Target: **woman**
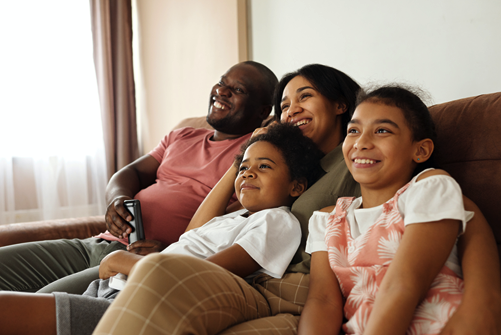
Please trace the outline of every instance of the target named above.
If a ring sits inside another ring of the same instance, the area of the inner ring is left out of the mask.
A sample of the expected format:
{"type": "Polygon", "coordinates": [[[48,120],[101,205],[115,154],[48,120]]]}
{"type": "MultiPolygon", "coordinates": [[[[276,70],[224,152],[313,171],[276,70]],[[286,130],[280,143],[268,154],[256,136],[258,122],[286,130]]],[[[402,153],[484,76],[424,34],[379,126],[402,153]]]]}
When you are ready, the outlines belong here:
{"type": "MultiPolygon", "coordinates": [[[[285,277],[281,280],[267,278],[254,285],[255,290],[249,285],[234,293],[239,299],[225,307],[243,310],[251,306],[250,298],[255,294],[262,294],[268,299],[274,315],[282,315],[252,320],[244,318],[232,321],[236,325],[224,333],[274,333],[279,328],[282,333],[296,334],[298,320],[292,316],[300,313],[304,300],[297,298],[307,291],[307,286],[302,283],[307,279],[301,273],[309,273],[310,256],[303,251],[308,233],[308,221],[313,212],[335,203],[339,196],[358,196],[360,191],[344,163],[341,147],[347,126],[353,112],[359,85],[347,75],[333,68],[313,63],[284,76],[277,86],[274,102],[277,118],[283,122],[292,122],[317,144],[326,155],[322,160],[322,167],[326,173],[320,180],[309,188],[292,206],[292,211],[301,223],[303,236],[301,245],[285,277]],[[293,299],[282,299],[289,294],[293,299]]],[[[501,313],[499,271],[497,260],[490,258],[497,253],[491,231],[478,209],[471,201],[465,200],[465,207],[478,213],[470,223],[470,228],[459,242],[464,252],[462,265],[464,270],[465,290],[463,302],[443,331],[474,334],[494,332],[501,327],[496,318],[497,313],[501,313]],[[498,278],[493,282],[486,282],[491,278],[498,278]]],[[[210,294],[202,292],[188,296],[179,301],[158,302],[155,314],[146,316],[123,313],[118,323],[113,314],[107,312],[96,329],[95,334],[126,333],[135,327],[148,324],[149,333],[154,334],[154,320],[162,320],[166,310],[173,307],[182,314],[185,308],[217,295],[217,291],[211,290],[210,294]],[[112,332],[108,330],[111,324],[117,325],[112,332]]],[[[167,269],[153,269],[145,262],[139,262],[129,283],[133,283],[141,278],[143,272],[158,271],[158,276],[166,276],[167,269]]],[[[195,334],[197,329],[206,329],[205,318],[199,317],[185,325],[195,334]]],[[[166,285],[160,281],[147,287],[161,297],[166,285]]],[[[195,286],[217,285],[217,280],[208,282],[207,276],[200,276],[199,283],[191,283],[195,286]]],[[[109,309],[121,310],[128,302],[119,297],[109,309]]],[[[215,303],[213,309],[199,312],[208,315],[222,309],[220,303],[215,303]]],[[[137,295],[132,301],[135,306],[144,303],[143,296],[137,295]]],[[[217,333],[223,329],[211,329],[209,333],[217,333]]],[[[193,266],[192,276],[197,273],[197,267],[193,266]]],[[[169,269],[169,273],[176,275],[175,269],[169,269]]],[[[216,314],[220,319],[225,317],[221,314],[216,314]]]]}

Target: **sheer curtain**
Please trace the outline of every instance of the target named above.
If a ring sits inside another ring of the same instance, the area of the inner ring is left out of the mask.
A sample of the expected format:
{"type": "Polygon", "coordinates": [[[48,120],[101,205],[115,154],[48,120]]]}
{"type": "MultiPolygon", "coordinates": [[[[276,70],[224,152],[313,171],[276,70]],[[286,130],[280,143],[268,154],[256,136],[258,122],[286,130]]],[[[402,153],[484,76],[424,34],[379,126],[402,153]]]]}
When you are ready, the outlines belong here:
{"type": "Polygon", "coordinates": [[[89,2],[80,0],[36,0],[32,1],[0,1],[0,32],[2,47],[0,60],[0,224],[6,223],[105,214],[104,192],[107,178],[99,100],[93,58],[92,35],[89,2]]]}

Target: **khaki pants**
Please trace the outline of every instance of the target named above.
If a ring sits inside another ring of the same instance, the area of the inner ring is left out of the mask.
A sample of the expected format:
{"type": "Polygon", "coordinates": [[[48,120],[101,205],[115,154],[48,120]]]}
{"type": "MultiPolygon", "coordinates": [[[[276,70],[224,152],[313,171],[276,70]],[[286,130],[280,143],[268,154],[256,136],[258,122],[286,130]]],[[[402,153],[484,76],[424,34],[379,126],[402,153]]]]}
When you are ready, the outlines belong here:
{"type": "Polygon", "coordinates": [[[162,254],[152,254],[137,263],[133,269],[126,287],[108,309],[95,330],[93,335],[108,334],[224,334],[296,334],[299,316],[307,294],[309,276],[301,274],[291,274],[292,279],[289,283],[262,275],[256,278],[254,287],[222,268],[209,262],[186,256],[162,254]]]}

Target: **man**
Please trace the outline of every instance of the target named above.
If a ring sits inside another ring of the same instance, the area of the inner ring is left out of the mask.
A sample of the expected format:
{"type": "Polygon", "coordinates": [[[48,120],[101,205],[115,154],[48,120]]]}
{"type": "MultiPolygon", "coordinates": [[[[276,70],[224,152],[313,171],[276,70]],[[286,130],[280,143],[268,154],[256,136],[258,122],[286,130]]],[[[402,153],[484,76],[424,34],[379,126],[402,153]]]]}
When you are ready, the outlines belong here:
{"type": "Polygon", "coordinates": [[[232,163],[235,155],[254,129],[261,126],[272,110],[272,94],[277,81],[276,76],[265,65],[250,61],[235,65],[225,73],[211,91],[207,121],[216,130],[186,128],[174,131],[167,135],[155,149],[119,171],[111,178],[106,191],[108,205],[106,216],[107,232],[86,240],[59,240],[25,243],[0,248],[0,290],[53,292],[62,291],[73,293],[82,293],[91,281],[98,278],[98,266],[102,258],[113,251],[126,249],[126,238],[131,229],[126,222],[131,217],[123,205],[124,200],[135,198],[141,201],[146,240],[137,242],[128,247],[129,251],[143,255],[159,251],[178,239],[185,229],[195,211],[208,193],[232,163]],[[53,282],[42,290],[39,289],[53,282]]]}

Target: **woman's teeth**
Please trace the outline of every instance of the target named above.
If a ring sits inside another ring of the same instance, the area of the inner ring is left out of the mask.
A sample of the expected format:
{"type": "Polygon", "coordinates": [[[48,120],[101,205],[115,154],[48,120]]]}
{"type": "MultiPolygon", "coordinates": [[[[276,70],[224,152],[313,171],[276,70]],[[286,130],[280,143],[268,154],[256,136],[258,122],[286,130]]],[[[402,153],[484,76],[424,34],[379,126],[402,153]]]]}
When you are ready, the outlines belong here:
{"type": "Polygon", "coordinates": [[[214,104],[215,107],[223,110],[225,109],[225,105],[222,104],[217,101],[215,101],[214,104]]]}
{"type": "Polygon", "coordinates": [[[355,159],[354,162],[360,164],[375,164],[376,162],[375,160],[367,159],[355,159]]]}
{"type": "Polygon", "coordinates": [[[295,123],[294,122],[294,126],[300,126],[306,124],[307,124],[312,120],[308,120],[304,119],[299,121],[295,123]]]}

